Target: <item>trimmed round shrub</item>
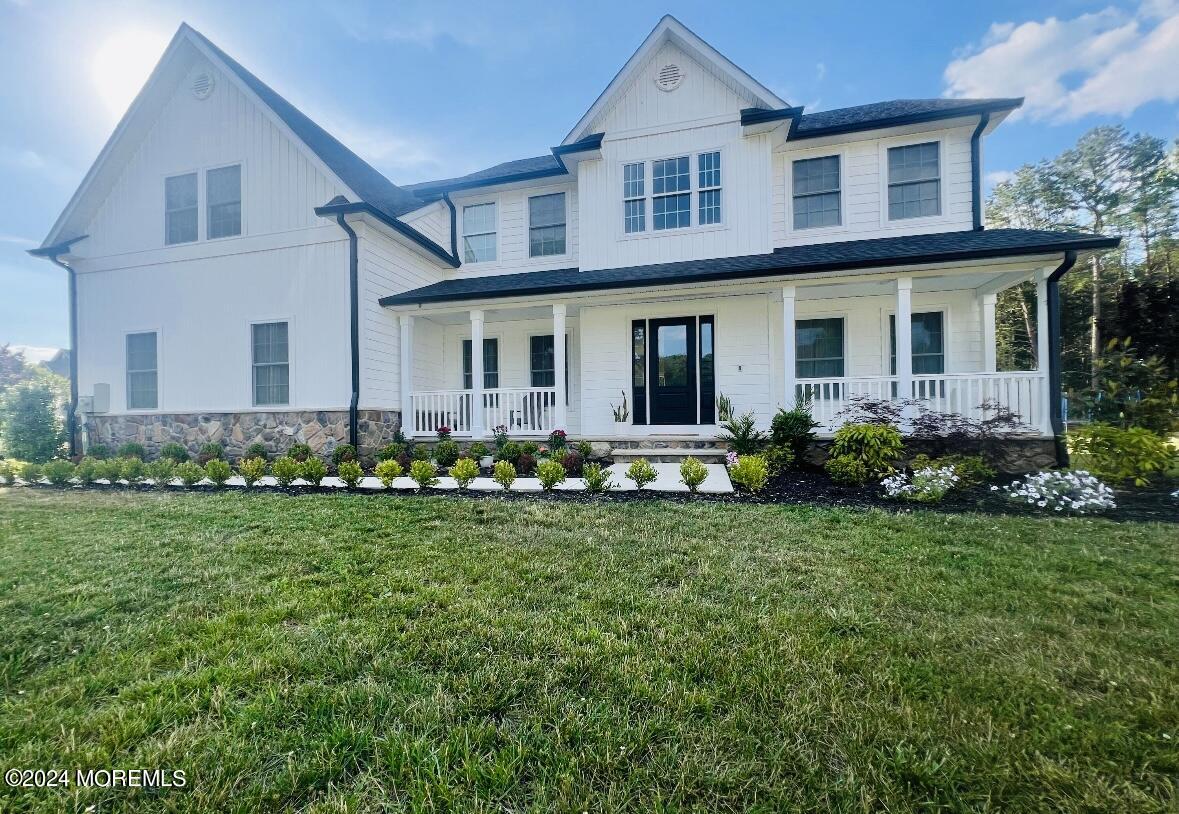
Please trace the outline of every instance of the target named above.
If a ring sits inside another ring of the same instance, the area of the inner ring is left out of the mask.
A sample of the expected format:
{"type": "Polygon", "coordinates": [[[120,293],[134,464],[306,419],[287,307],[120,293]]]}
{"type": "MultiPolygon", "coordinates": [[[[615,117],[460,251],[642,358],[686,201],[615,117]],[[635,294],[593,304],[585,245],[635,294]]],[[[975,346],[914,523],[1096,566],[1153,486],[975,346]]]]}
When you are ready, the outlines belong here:
{"type": "Polygon", "coordinates": [[[192,461],[186,461],[177,465],[175,474],[186,487],[191,487],[199,483],[205,478],[205,470],[199,465],[192,461]]]}
{"type": "Polygon", "coordinates": [[[394,442],[386,445],[379,450],[377,456],[378,461],[397,460],[406,450],[406,444],[398,442],[394,442]]]}
{"type": "Polygon", "coordinates": [[[225,455],[223,445],[218,442],[207,442],[200,447],[197,459],[198,464],[204,466],[209,462],[213,460],[224,460],[225,455]]]}
{"type": "Polygon", "coordinates": [[[560,461],[565,470],[567,476],[572,477],[582,477],[585,458],[578,452],[574,451],[570,451],[561,456],[560,461]]]}
{"type": "Polygon", "coordinates": [[[496,460],[501,460],[510,462],[514,464],[523,452],[520,443],[513,441],[507,441],[499,449],[496,455],[496,460]]]}
{"type": "Polygon", "coordinates": [[[212,483],[215,488],[222,488],[232,475],[232,470],[229,464],[218,457],[207,462],[205,466],[205,476],[212,483]]]}
{"type": "Polygon", "coordinates": [[[103,444],[96,444],[91,446],[87,454],[91,457],[97,460],[105,460],[111,457],[109,447],[103,444]]]}
{"type": "Polygon", "coordinates": [[[336,446],[332,453],[332,462],[337,467],[344,462],[351,462],[357,460],[357,452],[354,446],[350,444],[344,443],[336,446]]]}
{"type": "Polygon", "coordinates": [[[412,447],[410,454],[411,460],[416,461],[431,461],[431,453],[429,448],[423,444],[417,444],[412,447]]]}
{"type": "Polygon", "coordinates": [[[55,459],[43,465],[43,473],[45,478],[52,484],[56,486],[64,486],[70,484],[75,474],[75,466],[71,461],[63,459],[55,459]]]}
{"type": "Polygon", "coordinates": [[[120,446],[117,453],[117,457],[122,458],[137,458],[142,461],[146,461],[147,455],[144,445],[137,442],[127,442],[120,446]]]}
{"type": "Polygon", "coordinates": [[[356,461],[342,461],[338,466],[337,471],[337,475],[344,483],[346,487],[352,489],[357,487],[364,475],[362,467],[356,461]]]}
{"type": "Polygon", "coordinates": [[[493,480],[498,484],[506,491],[510,490],[517,476],[516,467],[508,460],[504,459],[496,462],[493,468],[493,480]]]}
{"type": "Polygon", "coordinates": [[[43,476],[42,468],[39,464],[31,462],[25,462],[19,466],[19,478],[27,485],[39,484],[43,476]]]}
{"type": "Polygon", "coordinates": [[[255,442],[250,445],[244,453],[243,458],[248,459],[260,459],[263,461],[269,461],[270,455],[268,447],[263,442],[255,442]]]}
{"type": "Polygon", "coordinates": [[[469,445],[467,452],[469,456],[478,461],[489,454],[489,449],[485,443],[477,441],[469,445]]]}
{"type": "Polygon", "coordinates": [[[374,473],[379,479],[385,489],[391,488],[393,480],[402,476],[405,469],[399,461],[392,459],[386,459],[379,462],[376,467],[374,473]]]}
{"type": "Polygon", "coordinates": [[[582,474],[587,492],[594,494],[605,493],[616,486],[612,481],[612,475],[610,471],[598,463],[589,463],[584,465],[582,474]]]}
{"type": "Polygon", "coordinates": [[[279,486],[286,488],[290,487],[296,479],[300,477],[302,469],[301,463],[292,457],[288,456],[284,456],[277,459],[271,466],[271,473],[275,478],[279,486]]]}
{"type": "Polygon", "coordinates": [[[318,487],[322,484],[322,480],[327,476],[328,472],[326,464],[317,457],[312,456],[302,463],[300,467],[300,477],[308,482],[312,486],[318,487]]]}
{"type": "Polygon", "coordinates": [[[409,477],[418,484],[419,489],[424,489],[434,486],[438,483],[437,468],[433,462],[424,460],[418,460],[413,462],[410,468],[409,477]]]}
{"type": "Polygon", "coordinates": [[[79,462],[75,469],[75,476],[82,485],[87,486],[92,485],[98,476],[98,461],[91,457],[84,457],[79,462]]]}
{"type": "Polygon", "coordinates": [[[475,460],[465,457],[457,460],[450,469],[449,474],[456,482],[460,489],[466,489],[474,480],[479,474],[479,467],[475,460]]]}
{"type": "Polygon", "coordinates": [[[299,463],[304,462],[313,455],[310,446],[304,443],[297,443],[290,446],[287,451],[287,456],[299,463]]]}
{"type": "Polygon", "coordinates": [[[122,475],[122,460],[115,458],[109,458],[98,461],[96,468],[96,478],[107,481],[109,485],[115,486],[119,481],[122,475]]]}
{"type": "Polygon", "coordinates": [[[172,459],[161,457],[147,465],[147,477],[152,480],[154,487],[163,489],[171,485],[177,465],[172,459]]]}
{"type": "Polygon", "coordinates": [[[265,459],[260,457],[252,456],[240,461],[238,467],[238,473],[242,478],[246,487],[251,487],[266,475],[267,467],[267,463],[265,459]]]}
{"type": "Polygon", "coordinates": [[[566,472],[565,468],[561,462],[550,459],[539,463],[536,468],[536,474],[544,491],[551,491],[559,484],[566,480],[566,472]]]}
{"type": "Polygon", "coordinates": [[[729,469],[730,478],[736,484],[751,492],[759,492],[766,486],[769,476],[768,464],[763,456],[757,455],[742,455],[736,464],[729,469]]]}
{"type": "Polygon", "coordinates": [[[533,441],[525,441],[520,444],[522,454],[527,454],[535,457],[539,451],[540,447],[539,444],[533,441]]]}
{"type": "Polygon", "coordinates": [[[177,442],[168,442],[162,446],[159,453],[159,457],[171,460],[175,463],[179,464],[189,460],[189,453],[186,447],[177,442]]]}
{"type": "Polygon", "coordinates": [[[637,489],[642,490],[643,488],[657,479],[658,474],[654,467],[644,458],[639,458],[632,462],[625,474],[627,478],[633,481],[636,485],[637,489]]]}
{"type": "Polygon", "coordinates": [[[434,448],[434,458],[437,464],[442,467],[450,467],[458,460],[460,453],[460,448],[458,443],[448,438],[438,442],[434,448]]]}
{"type": "Polygon", "coordinates": [[[686,457],[681,463],[679,468],[681,480],[688,488],[691,493],[696,493],[702,483],[706,480],[708,472],[706,467],[703,463],[696,459],[691,457],[686,457]]]}
{"type": "Polygon", "coordinates": [[[120,477],[130,485],[134,486],[142,482],[147,476],[146,464],[139,457],[127,457],[119,459],[121,463],[120,477]]]}
{"type": "Polygon", "coordinates": [[[861,486],[867,483],[871,476],[867,466],[858,458],[851,455],[842,455],[829,458],[824,465],[824,469],[832,480],[838,484],[848,486],[861,486]]]}

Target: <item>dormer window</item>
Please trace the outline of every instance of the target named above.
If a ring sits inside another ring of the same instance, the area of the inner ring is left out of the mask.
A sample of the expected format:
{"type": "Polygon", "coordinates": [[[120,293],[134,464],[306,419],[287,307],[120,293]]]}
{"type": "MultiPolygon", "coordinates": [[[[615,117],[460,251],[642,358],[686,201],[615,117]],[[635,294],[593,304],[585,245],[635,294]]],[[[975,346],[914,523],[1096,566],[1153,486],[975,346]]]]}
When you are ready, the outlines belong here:
{"type": "Polygon", "coordinates": [[[840,157],[836,155],[794,161],[792,165],[792,185],[793,229],[801,229],[839,226],[841,222],[840,177],[840,157]]]}
{"type": "Polygon", "coordinates": [[[889,221],[913,218],[936,216],[941,214],[939,143],[935,141],[924,143],[888,148],[888,217],[889,221]]]}
{"type": "Polygon", "coordinates": [[[718,150],[691,156],[687,155],[623,165],[623,232],[628,235],[646,232],[648,201],[650,205],[652,231],[662,231],[720,224],[722,220],[721,154],[718,150]],[[649,191],[646,182],[649,171],[651,181],[649,191]]]}

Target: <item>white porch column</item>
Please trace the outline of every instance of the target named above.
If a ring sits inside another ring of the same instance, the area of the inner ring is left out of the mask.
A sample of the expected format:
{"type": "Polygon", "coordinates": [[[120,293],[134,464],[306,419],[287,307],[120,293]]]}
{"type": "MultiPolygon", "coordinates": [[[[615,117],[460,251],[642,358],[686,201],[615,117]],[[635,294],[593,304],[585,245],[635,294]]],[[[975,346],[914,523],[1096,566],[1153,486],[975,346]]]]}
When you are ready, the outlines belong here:
{"type": "Polygon", "coordinates": [[[796,400],[796,331],[795,327],[796,313],[796,286],[783,286],[782,292],[783,336],[783,406],[787,411],[792,408],[796,400]]]}
{"type": "Polygon", "coordinates": [[[470,429],[473,438],[484,438],[484,387],[485,383],[483,346],[484,342],[484,311],[472,309],[469,313],[471,326],[471,351],[472,389],[471,398],[470,429]]]}
{"type": "Polygon", "coordinates": [[[554,411],[555,429],[567,430],[566,354],[566,322],[567,306],[563,304],[553,304],[553,325],[554,369],[556,393],[556,403],[554,411]]]}
{"type": "Polygon", "coordinates": [[[399,364],[400,376],[401,424],[402,432],[408,437],[412,437],[415,429],[415,422],[413,416],[412,394],[413,390],[413,328],[414,316],[402,313],[399,317],[400,335],[400,360],[399,364]]]}
{"type": "Polygon", "coordinates": [[[984,371],[992,374],[997,371],[996,312],[997,294],[984,294],[981,299],[981,312],[984,371]]]}
{"type": "MultiPolygon", "coordinates": [[[[896,370],[898,399],[907,400],[914,398],[912,380],[911,321],[911,305],[912,279],[907,277],[899,277],[897,281],[895,327],[896,333],[896,370]]],[[[908,418],[911,411],[906,409],[903,414],[908,418]]]]}
{"type": "Polygon", "coordinates": [[[1039,400],[1040,413],[1037,425],[1043,435],[1052,435],[1051,416],[1051,398],[1049,376],[1049,358],[1050,352],[1048,326],[1048,279],[1051,269],[1039,269],[1035,275],[1037,313],[1036,322],[1036,354],[1037,370],[1040,375],[1039,386],[1040,396],[1039,400]]]}

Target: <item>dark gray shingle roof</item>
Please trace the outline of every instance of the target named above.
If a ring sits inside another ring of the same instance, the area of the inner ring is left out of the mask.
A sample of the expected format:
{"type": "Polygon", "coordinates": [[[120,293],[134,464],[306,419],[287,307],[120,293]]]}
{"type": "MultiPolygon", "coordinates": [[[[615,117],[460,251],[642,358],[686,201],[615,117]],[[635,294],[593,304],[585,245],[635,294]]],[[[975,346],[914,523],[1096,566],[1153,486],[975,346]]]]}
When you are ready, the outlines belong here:
{"type": "Polygon", "coordinates": [[[516,179],[525,179],[543,174],[552,175],[566,174],[565,170],[555,156],[551,154],[504,162],[483,170],[451,178],[408,185],[404,189],[420,192],[441,188],[460,188],[466,186],[474,186],[491,182],[503,183],[516,179]]]}
{"type": "Polygon", "coordinates": [[[890,121],[925,116],[936,118],[959,114],[968,115],[986,109],[1004,109],[1018,107],[1023,99],[990,98],[986,99],[956,99],[936,98],[932,99],[899,99],[825,111],[802,115],[792,138],[811,136],[833,130],[855,130],[886,126],[890,121]]]}
{"type": "Polygon", "coordinates": [[[769,254],[636,266],[582,272],[578,268],[458,279],[441,282],[380,299],[382,306],[576,292],[774,276],[823,271],[878,267],[1109,248],[1116,246],[1120,239],[1084,233],[1013,229],[953,232],[838,242],[781,248],[769,254]]]}

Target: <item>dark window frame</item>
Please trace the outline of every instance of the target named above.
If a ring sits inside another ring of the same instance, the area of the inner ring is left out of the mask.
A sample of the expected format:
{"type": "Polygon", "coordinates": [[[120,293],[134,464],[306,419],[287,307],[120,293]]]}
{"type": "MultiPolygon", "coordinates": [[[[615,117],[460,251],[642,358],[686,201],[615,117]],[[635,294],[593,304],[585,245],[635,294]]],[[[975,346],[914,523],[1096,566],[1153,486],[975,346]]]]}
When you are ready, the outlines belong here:
{"type": "MultiPolygon", "coordinates": [[[[499,389],[499,366],[498,337],[484,337],[483,341],[484,383],[484,389],[499,389]],[[493,349],[492,355],[488,354],[489,348],[493,349]],[[489,360],[493,361],[492,365],[488,365],[489,360]]],[[[463,370],[463,389],[468,390],[473,389],[473,377],[472,338],[462,339],[461,349],[463,370]]]]}

